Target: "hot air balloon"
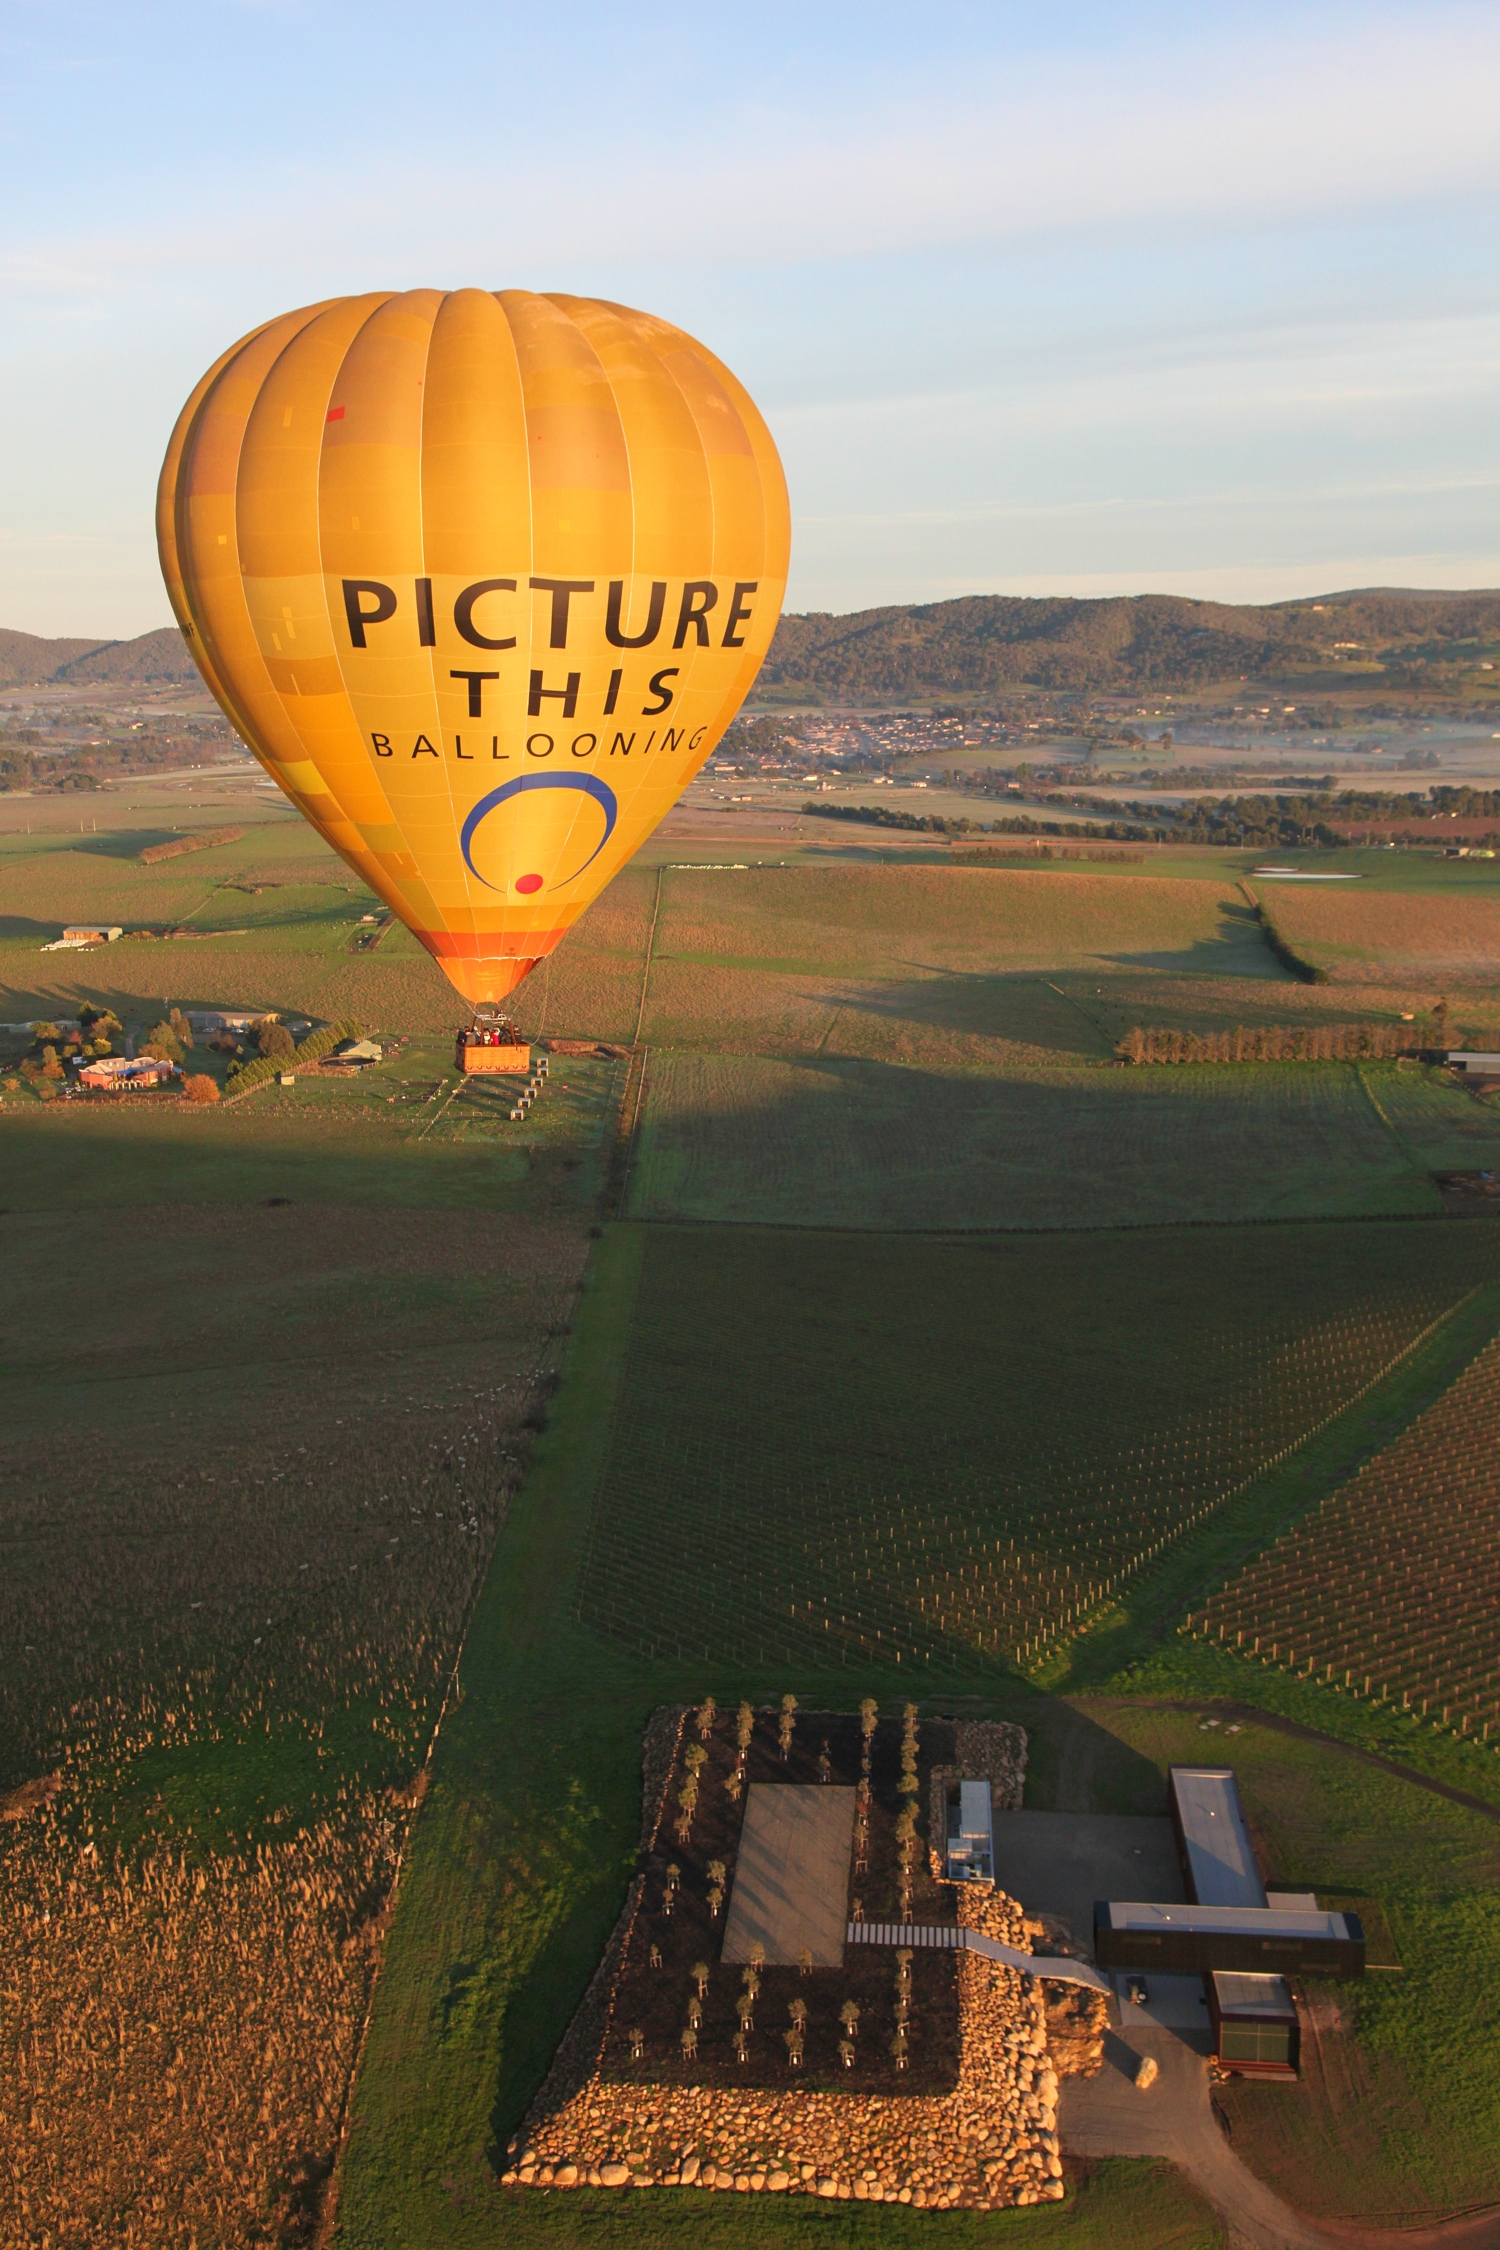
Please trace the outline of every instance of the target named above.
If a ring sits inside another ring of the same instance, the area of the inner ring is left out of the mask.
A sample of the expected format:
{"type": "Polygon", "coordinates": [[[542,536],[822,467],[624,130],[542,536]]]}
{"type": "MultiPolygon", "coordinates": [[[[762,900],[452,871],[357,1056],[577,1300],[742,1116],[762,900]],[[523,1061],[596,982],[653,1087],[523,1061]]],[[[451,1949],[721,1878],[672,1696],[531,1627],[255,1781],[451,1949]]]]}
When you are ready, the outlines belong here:
{"type": "Polygon", "coordinates": [[[502,1003],[658,825],[739,709],[773,638],[788,571],[789,513],[781,464],[760,413],[730,371],[683,330],[620,305],[562,295],[469,289],[344,297],[288,313],[241,340],[203,376],[178,419],[159,478],[160,560],[175,613],[203,677],[230,721],[292,802],[409,928],[480,1014],[502,1003]]]}

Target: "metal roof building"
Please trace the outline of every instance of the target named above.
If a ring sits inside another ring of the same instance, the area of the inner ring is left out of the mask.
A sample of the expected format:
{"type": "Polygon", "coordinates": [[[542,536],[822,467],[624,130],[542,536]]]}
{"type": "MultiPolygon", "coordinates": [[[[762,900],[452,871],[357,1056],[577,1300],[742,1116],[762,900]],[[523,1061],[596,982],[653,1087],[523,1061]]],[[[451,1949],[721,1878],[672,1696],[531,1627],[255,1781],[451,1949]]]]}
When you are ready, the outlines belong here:
{"type": "Polygon", "coordinates": [[[1233,1771],[1227,1767],[1173,1766],[1169,1770],[1169,1806],[1188,1898],[1197,1905],[1233,1908],[1265,1908],[1267,1901],[1233,1771]]]}

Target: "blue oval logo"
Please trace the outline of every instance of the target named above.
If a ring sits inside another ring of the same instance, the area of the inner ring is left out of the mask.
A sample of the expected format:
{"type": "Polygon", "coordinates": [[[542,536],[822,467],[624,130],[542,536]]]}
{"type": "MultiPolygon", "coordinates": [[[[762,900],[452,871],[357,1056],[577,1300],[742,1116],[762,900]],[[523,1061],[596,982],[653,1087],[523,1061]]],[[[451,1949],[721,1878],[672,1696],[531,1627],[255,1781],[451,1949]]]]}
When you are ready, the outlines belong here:
{"type": "Polygon", "coordinates": [[[561,789],[579,792],[593,799],[603,809],[604,827],[598,842],[578,867],[552,887],[562,887],[579,877],[608,840],[616,823],[618,806],[614,792],[597,776],[572,773],[527,774],[507,782],[480,799],[466,818],[460,836],[462,854],[471,874],[488,888],[502,888],[483,877],[474,864],[471,852],[472,841],[483,820],[501,805],[529,791],[561,789]]]}

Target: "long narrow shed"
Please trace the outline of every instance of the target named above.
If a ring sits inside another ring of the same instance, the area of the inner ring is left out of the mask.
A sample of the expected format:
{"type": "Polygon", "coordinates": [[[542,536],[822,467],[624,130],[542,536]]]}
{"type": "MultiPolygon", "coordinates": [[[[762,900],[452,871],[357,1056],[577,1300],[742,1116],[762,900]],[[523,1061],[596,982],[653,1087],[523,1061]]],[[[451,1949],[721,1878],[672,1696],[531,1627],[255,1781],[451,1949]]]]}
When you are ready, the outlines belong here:
{"type": "Polygon", "coordinates": [[[1188,1900],[1204,1907],[1265,1908],[1268,1904],[1232,1768],[1176,1765],[1169,1768],[1169,1807],[1188,1900]]]}

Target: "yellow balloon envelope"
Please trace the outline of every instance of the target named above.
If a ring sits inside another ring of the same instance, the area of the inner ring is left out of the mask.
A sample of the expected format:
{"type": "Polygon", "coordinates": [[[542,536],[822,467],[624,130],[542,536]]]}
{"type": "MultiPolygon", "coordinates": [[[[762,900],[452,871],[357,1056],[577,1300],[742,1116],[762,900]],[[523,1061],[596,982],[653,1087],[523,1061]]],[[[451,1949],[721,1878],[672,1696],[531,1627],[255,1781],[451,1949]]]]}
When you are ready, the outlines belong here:
{"type": "Polygon", "coordinates": [[[780,460],[760,414],[730,371],[682,330],[624,306],[554,294],[417,291],[340,299],[291,313],[244,338],[202,378],[175,427],[159,482],[158,541],[169,597],[202,674],[221,707],[292,802],[404,921],[469,1001],[492,1004],[512,991],[655,828],[734,717],[767,651],[780,613],[789,557],[789,512],[780,460]]]}

